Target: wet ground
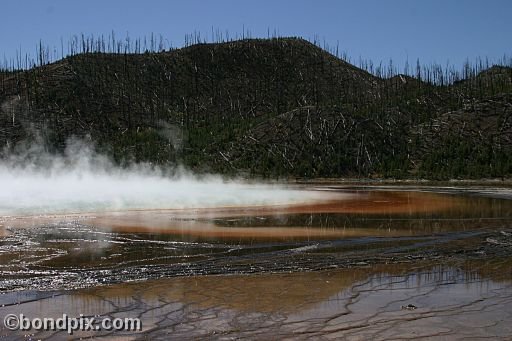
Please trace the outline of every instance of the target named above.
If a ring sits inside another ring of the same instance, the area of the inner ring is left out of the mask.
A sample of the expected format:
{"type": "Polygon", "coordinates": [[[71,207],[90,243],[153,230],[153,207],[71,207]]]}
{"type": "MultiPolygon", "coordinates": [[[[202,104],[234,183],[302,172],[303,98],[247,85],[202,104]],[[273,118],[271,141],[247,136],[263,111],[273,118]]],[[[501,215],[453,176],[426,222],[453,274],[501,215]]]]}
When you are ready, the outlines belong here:
{"type": "MultiPolygon", "coordinates": [[[[2,217],[0,231],[0,309],[1,315],[20,312],[33,317],[68,314],[141,317],[144,330],[139,333],[102,333],[76,334],[72,337],[97,336],[143,339],[200,338],[231,339],[241,337],[260,339],[306,338],[389,339],[435,337],[440,339],[512,337],[512,203],[510,190],[493,188],[371,187],[323,187],[306,189],[325,193],[325,200],[291,205],[168,210],[149,210],[60,215],[2,217]]],[[[26,332],[15,333],[2,328],[0,335],[5,339],[27,338],[26,332]]],[[[69,335],[41,332],[27,337],[67,339],[69,335]]]]}

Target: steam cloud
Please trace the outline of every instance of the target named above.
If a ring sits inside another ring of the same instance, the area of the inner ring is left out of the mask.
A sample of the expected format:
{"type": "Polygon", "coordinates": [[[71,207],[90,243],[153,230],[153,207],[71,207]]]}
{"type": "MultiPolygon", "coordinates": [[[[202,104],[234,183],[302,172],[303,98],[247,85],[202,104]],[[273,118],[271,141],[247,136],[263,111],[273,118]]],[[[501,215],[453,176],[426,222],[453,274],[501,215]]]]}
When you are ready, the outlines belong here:
{"type": "Polygon", "coordinates": [[[86,212],[137,209],[168,209],[285,204],[309,201],[319,198],[320,194],[309,191],[299,191],[275,185],[246,183],[239,181],[227,181],[218,176],[196,176],[182,169],[172,174],[164,170],[142,164],[135,164],[123,168],[116,166],[106,157],[96,153],[92,147],[82,141],[69,141],[63,154],[55,155],[46,152],[38,145],[31,145],[22,152],[11,154],[0,161],[0,216],[86,212]]]}

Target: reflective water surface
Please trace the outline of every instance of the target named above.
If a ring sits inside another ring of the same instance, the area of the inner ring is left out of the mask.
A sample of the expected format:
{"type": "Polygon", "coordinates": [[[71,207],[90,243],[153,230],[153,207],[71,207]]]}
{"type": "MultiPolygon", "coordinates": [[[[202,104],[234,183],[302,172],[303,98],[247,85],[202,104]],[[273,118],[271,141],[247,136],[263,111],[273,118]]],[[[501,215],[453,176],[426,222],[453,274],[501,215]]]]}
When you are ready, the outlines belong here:
{"type": "MultiPolygon", "coordinates": [[[[78,291],[43,295],[35,293],[17,293],[0,296],[3,304],[16,304],[0,309],[5,313],[23,313],[27,316],[43,316],[57,318],[64,312],[72,316],[135,317],[141,318],[145,337],[165,340],[171,338],[182,339],[212,337],[223,339],[239,338],[306,339],[313,337],[331,339],[385,339],[431,337],[450,339],[461,339],[493,336],[506,338],[512,336],[512,287],[509,278],[482,276],[477,267],[467,266],[460,267],[429,266],[416,268],[397,266],[287,274],[184,277],[158,280],[142,283],[123,284],[78,291]]],[[[67,339],[68,335],[63,332],[58,333],[40,332],[33,336],[38,338],[67,339]]],[[[75,337],[109,335],[109,332],[77,332],[75,337]]],[[[120,333],[116,335],[137,339],[134,333],[120,333]]]]}
{"type": "MultiPolygon", "coordinates": [[[[0,223],[0,301],[2,314],[23,312],[27,316],[95,315],[141,317],[144,330],[140,333],[114,333],[121,339],[213,338],[230,339],[238,337],[292,339],[308,338],[387,339],[426,337],[445,339],[511,336],[512,308],[512,203],[506,191],[494,196],[492,190],[470,192],[456,189],[380,188],[340,188],[324,186],[306,189],[325,193],[325,198],[313,202],[284,205],[86,213],[61,215],[2,217],[0,223]]],[[[37,338],[68,339],[68,334],[39,332],[37,338]]],[[[15,338],[27,335],[2,329],[0,335],[15,338]]],[[[73,336],[115,336],[108,333],[89,332],[73,336]]]]}

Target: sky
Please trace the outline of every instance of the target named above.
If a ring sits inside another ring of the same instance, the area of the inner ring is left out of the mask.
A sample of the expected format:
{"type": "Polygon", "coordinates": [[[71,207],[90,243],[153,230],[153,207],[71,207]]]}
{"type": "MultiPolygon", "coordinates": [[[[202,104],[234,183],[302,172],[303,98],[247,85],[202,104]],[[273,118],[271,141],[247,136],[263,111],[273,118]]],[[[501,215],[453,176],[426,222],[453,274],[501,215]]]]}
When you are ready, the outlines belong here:
{"type": "Polygon", "coordinates": [[[15,59],[17,50],[35,56],[39,41],[60,51],[61,40],[66,41],[74,35],[107,35],[114,31],[117,37],[129,36],[133,39],[154,34],[161,35],[174,47],[182,47],[186,33],[201,32],[201,36],[211,36],[212,29],[227,32],[232,36],[241,35],[243,31],[250,31],[252,37],[267,37],[268,32],[277,32],[282,36],[301,36],[311,40],[315,38],[345,52],[356,64],[359,58],[386,63],[392,58],[395,65],[403,66],[407,60],[412,65],[419,58],[422,63],[436,63],[460,66],[466,59],[473,60],[478,57],[497,60],[504,55],[512,56],[512,1],[506,0],[431,0],[427,1],[413,0],[318,0],[314,1],[298,0],[264,0],[252,1],[234,0],[200,1],[196,0],[180,1],[148,0],[142,1],[120,0],[93,0],[81,1],[59,0],[8,0],[0,2],[0,59],[15,59]]]}

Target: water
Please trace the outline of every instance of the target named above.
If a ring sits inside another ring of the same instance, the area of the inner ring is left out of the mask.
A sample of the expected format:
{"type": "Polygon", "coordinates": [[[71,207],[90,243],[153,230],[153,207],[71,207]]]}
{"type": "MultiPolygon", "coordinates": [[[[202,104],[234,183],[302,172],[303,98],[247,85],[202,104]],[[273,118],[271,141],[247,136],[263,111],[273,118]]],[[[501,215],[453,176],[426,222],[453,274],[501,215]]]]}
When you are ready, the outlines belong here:
{"type": "MultiPolygon", "coordinates": [[[[310,337],[391,339],[421,336],[455,338],[510,335],[512,260],[512,203],[506,190],[401,187],[385,188],[311,186],[306,188],[287,188],[294,193],[292,202],[274,202],[270,205],[211,205],[187,208],[122,210],[31,215],[3,216],[0,229],[0,279],[2,313],[17,312],[36,317],[46,314],[79,314],[119,316],[141,316],[146,338],[167,340],[169,335],[177,337],[252,338],[306,338],[310,337]],[[401,309],[411,303],[417,309],[401,309]]],[[[4,329],[1,336],[20,336],[4,329]]],[[[49,337],[49,333],[37,333],[38,338],[49,337]]],[[[53,335],[66,340],[66,334],[53,335]]]]}
{"type": "MultiPolygon", "coordinates": [[[[371,268],[327,271],[291,274],[184,277],[110,286],[43,296],[35,293],[26,295],[16,294],[5,295],[2,302],[20,302],[12,306],[0,308],[0,312],[57,318],[65,312],[73,317],[83,313],[87,316],[140,317],[147,338],[165,340],[171,338],[185,339],[210,337],[222,339],[240,338],[303,339],[317,338],[338,339],[386,339],[428,337],[451,339],[480,338],[488,336],[507,338],[511,335],[512,301],[512,289],[509,278],[482,275],[474,265],[467,264],[461,268],[437,266],[432,267],[382,266],[371,268]],[[404,309],[412,305],[416,309],[404,309]]],[[[34,338],[68,339],[67,333],[36,332],[34,338]]],[[[107,331],[74,334],[82,337],[108,335],[107,331]]],[[[133,337],[133,333],[121,333],[117,336],[133,337]]]]}

